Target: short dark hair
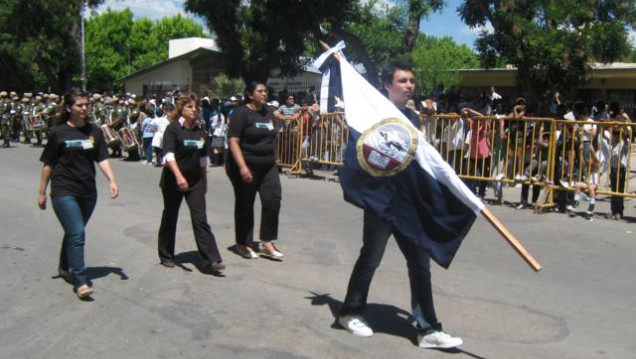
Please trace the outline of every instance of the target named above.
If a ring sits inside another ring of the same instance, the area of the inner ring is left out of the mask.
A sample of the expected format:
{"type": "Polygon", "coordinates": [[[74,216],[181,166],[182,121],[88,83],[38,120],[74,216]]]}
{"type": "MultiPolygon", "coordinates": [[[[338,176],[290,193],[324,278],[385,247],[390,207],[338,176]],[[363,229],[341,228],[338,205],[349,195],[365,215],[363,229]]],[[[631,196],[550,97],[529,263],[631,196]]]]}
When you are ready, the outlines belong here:
{"type": "Polygon", "coordinates": [[[59,123],[63,123],[67,122],[70,118],[70,112],[66,110],[66,106],[73,106],[77,99],[82,98],[89,98],[88,93],[76,88],[73,88],[63,96],[63,108],[59,123]]]}
{"type": "Polygon", "coordinates": [[[397,70],[408,71],[413,72],[413,67],[411,62],[407,61],[394,61],[389,64],[384,70],[381,75],[382,85],[388,84],[392,84],[394,75],[397,70]]]}
{"type": "Polygon", "coordinates": [[[256,81],[252,81],[250,82],[249,82],[244,90],[244,95],[243,104],[247,104],[251,101],[249,97],[251,95],[252,95],[258,86],[261,85],[265,86],[267,90],[267,86],[262,82],[256,81]]]}

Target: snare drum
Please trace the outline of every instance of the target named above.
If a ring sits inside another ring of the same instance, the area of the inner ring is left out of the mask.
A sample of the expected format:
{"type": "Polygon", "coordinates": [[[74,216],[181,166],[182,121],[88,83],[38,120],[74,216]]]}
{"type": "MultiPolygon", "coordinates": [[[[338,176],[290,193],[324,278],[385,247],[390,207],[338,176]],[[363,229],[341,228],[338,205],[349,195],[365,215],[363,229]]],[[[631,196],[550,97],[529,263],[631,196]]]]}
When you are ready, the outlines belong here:
{"type": "Polygon", "coordinates": [[[121,141],[116,131],[106,124],[101,126],[102,131],[104,135],[105,140],[108,146],[111,147],[116,145],[120,143],[121,141]]]}
{"type": "Polygon", "coordinates": [[[23,116],[25,128],[25,130],[29,132],[34,131],[45,130],[47,127],[47,125],[43,120],[41,115],[33,115],[25,114],[23,116]]]}
{"type": "Polygon", "coordinates": [[[137,147],[139,147],[138,141],[134,133],[129,127],[125,126],[123,127],[117,131],[119,136],[120,136],[122,143],[123,146],[126,151],[129,151],[137,147]]]}

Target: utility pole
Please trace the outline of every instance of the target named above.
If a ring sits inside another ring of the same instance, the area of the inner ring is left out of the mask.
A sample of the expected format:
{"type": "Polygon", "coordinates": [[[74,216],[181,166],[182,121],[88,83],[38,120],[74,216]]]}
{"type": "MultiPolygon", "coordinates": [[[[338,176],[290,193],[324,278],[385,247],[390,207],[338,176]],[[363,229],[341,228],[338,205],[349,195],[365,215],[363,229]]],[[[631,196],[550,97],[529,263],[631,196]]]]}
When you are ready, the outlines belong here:
{"type": "Polygon", "coordinates": [[[81,11],[81,47],[80,51],[81,55],[81,73],[82,91],[86,93],[87,85],[86,69],[85,50],[85,39],[84,20],[85,10],[87,6],[86,0],[83,0],[81,11]]]}

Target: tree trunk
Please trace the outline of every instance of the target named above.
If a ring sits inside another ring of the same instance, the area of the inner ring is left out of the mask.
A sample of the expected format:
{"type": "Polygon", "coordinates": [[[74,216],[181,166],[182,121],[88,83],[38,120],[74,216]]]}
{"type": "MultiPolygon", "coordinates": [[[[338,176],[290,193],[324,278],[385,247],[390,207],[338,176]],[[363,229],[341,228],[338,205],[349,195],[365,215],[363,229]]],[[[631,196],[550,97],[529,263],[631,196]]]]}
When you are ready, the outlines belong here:
{"type": "Polygon", "coordinates": [[[402,53],[406,54],[412,52],[415,45],[419,33],[420,21],[423,14],[423,9],[422,4],[420,0],[409,0],[409,12],[408,10],[409,17],[408,24],[405,31],[402,44],[402,53]]]}

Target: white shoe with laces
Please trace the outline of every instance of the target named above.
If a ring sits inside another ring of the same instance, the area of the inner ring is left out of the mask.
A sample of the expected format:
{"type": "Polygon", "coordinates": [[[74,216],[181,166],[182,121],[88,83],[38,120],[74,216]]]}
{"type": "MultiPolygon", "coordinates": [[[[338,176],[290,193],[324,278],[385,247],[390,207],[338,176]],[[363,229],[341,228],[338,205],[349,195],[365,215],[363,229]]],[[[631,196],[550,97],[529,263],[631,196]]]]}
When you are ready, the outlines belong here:
{"type": "Polygon", "coordinates": [[[463,340],[457,337],[453,337],[450,335],[442,331],[434,331],[427,334],[423,333],[418,334],[418,345],[420,348],[437,349],[447,349],[457,347],[463,344],[463,340]]]}
{"type": "Polygon", "coordinates": [[[362,316],[351,315],[349,316],[342,316],[338,318],[338,323],[344,328],[353,334],[357,336],[364,337],[371,337],[373,334],[373,330],[369,326],[366,321],[362,316]]]}

